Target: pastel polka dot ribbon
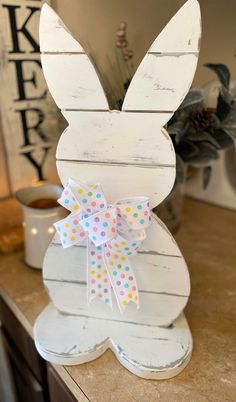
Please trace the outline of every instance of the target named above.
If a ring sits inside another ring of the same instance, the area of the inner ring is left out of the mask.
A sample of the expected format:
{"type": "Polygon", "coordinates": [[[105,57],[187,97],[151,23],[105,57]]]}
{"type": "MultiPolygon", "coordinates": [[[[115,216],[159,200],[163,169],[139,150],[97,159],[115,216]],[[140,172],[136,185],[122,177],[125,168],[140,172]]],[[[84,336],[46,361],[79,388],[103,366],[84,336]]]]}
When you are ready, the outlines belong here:
{"type": "Polygon", "coordinates": [[[69,179],[68,185],[65,188],[58,202],[72,213],[68,217],[55,223],[55,227],[59,235],[64,248],[70,247],[79,243],[87,238],[88,266],[88,273],[87,277],[88,283],[88,302],[90,303],[94,298],[98,297],[112,308],[112,287],[120,310],[122,313],[131,300],[139,307],[139,295],[135,276],[129,258],[135,255],[146,237],[145,229],[150,225],[151,218],[150,213],[149,201],[147,197],[134,197],[117,201],[114,205],[109,205],[106,201],[105,197],[99,184],[93,185],[88,185],[76,180],[69,179]]]}

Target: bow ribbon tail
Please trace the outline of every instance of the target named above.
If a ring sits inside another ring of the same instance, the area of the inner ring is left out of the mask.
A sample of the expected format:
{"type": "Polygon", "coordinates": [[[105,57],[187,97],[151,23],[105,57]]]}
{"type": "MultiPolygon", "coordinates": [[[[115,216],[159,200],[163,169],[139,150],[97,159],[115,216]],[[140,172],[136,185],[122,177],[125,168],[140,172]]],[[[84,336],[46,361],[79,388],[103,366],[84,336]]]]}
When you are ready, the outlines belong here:
{"type": "Polygon", "coordinates": [[[111,287],[108,274],[107,268],[103,257],[104,251],[104,245],[96,247],[92,241],[88,237],[88,245],[87,249],[88,255],[88,266],[87,279],[88,287],[87,285],[88,297],[88,303],[90,303],[94,298],[98,297],[108,305],[112,308],[112,296],[111,287]]]}
{"type": "Polygon", "coordinates": [[[114,292],[120,311],[123,312],[131,300],[139,307],[139,298],[138,289],[135,277],[134,272],[128,258],[122,249],[125,246],[120,243],[127,243],[121,238],[123,240],[119,241],[116,239],[111,241],[105,245],[105,259],[109,274],[110,279],[114,292]]]}

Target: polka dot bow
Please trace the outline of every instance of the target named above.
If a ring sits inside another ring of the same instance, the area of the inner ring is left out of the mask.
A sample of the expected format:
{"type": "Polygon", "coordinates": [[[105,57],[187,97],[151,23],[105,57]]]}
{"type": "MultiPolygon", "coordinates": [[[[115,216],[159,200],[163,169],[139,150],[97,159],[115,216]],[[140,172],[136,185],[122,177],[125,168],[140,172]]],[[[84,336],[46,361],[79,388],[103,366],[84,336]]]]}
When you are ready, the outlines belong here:
{"type": "Polygon", "coordinates": [[[120,311],[124,310],[131,300],[139,307],[139,296],[135,276],[129,261],[129,257],[134,256],[140,247],[146,236],[145,228],[150,224],[151,218],[150,214],[149,201],[147,197],[136,197],[119,200],[113,205],[108,205],[102,191],[100,185],[87,185],[79,181],[69,179],[69,183],[65,188],[58,202],[72,212],[69,216],[54,224],[59,235],[64,248],[75,245],[87,238],[88,262],[88,301],[91,302],[94,298],[98,297],[112,308],[112,287],[114,292],[120,311]]]}

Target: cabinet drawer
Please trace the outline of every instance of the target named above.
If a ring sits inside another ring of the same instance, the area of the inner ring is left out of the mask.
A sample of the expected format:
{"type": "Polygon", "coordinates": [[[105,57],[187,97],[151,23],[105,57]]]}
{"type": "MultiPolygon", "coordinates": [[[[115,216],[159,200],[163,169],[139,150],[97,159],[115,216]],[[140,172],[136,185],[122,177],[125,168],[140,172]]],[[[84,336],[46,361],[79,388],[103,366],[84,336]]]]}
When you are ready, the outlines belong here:
{"type": "Polygon", "coordinates": [[[62,381],[54,370],[49,364],[48,367],[48,381],[49,389],[50,401],[53,402],[77,402],[77,401],[70,391],[62,381]]]}
{"type": "Polygon", "coordinates": [[[17,349],[32,371],[34,375],[40,383],[44,386],[47,382],[46,362],[41,358],[37,352],[33,341],[17,319],[10,309],[3,300],[4,299],[0,298],[0,319],[2,323],[2,328],[3,330],[13,343],[17,349]]]}

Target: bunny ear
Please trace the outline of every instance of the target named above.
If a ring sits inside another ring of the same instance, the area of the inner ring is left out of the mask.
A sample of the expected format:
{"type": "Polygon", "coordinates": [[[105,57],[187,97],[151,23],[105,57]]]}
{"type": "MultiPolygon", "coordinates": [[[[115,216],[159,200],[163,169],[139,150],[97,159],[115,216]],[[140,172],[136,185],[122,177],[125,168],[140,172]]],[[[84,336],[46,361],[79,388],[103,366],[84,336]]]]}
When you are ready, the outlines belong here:
{"type": "Polygon", "coordinates": [[[41,58],[43,70],[49,89],[58,107],[63,110],[109,110],[108,103],[96,72],[92,64],[81,45],[74,39],[57,14],[46,4],[43,5],[40,20],[40,47],[42,54],[41,58]]]}
{"type": "MultiPolygon", "coordinates": [[[[200,8],[197,0],[188,0],[166,26],[154,42],[138,68],[131,82],[124,100],[122,110],[127,111],[143,111],[174,112],[180,105],[187,93],[191,85],[197,64],[199,49],[199,41],[201,33],[201,25],[200,8]]],[[[167,113],[167,122],[170,117],[167,113]]]]}

